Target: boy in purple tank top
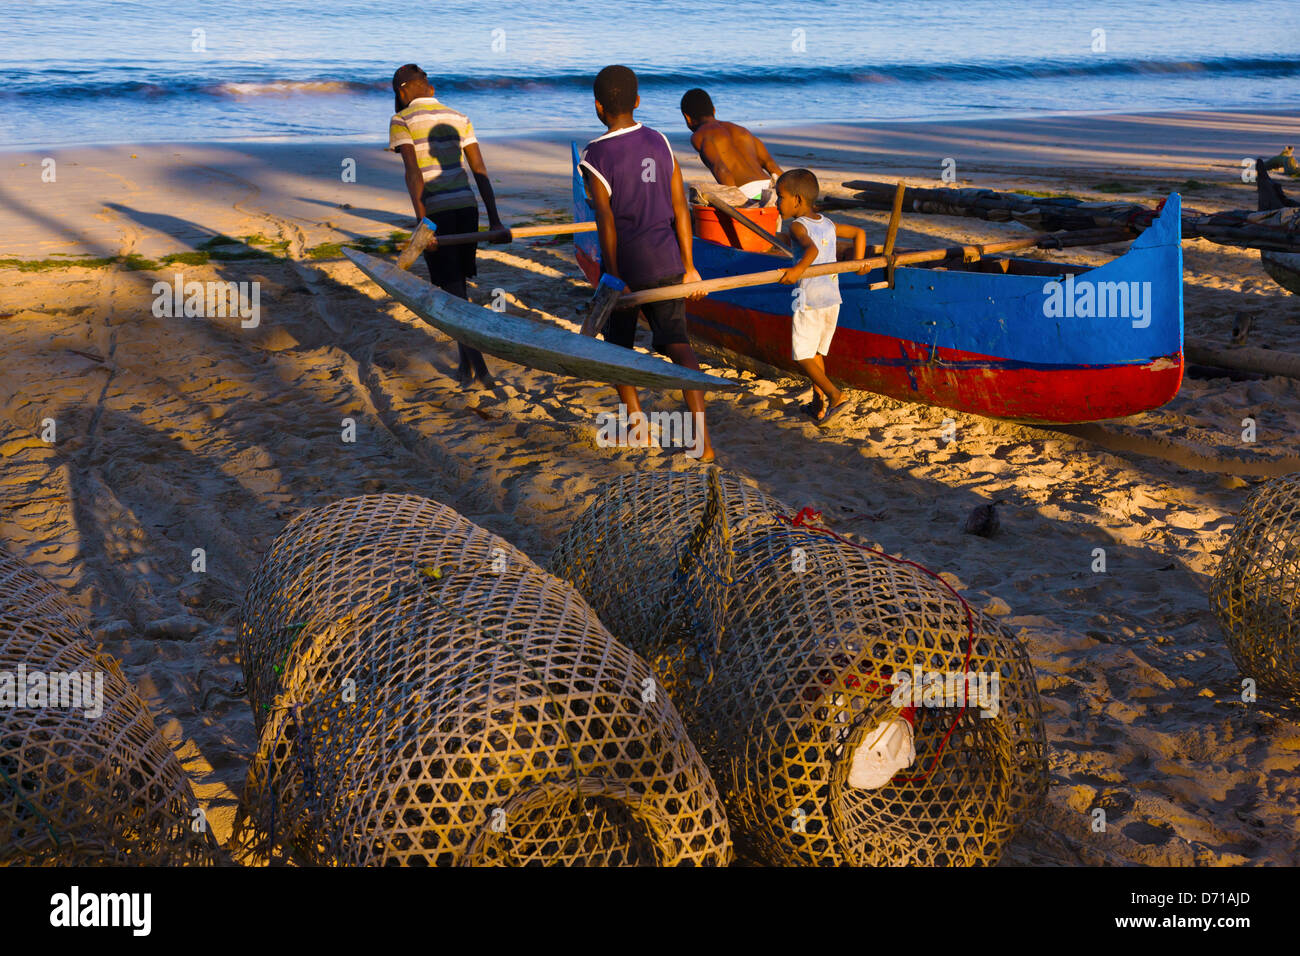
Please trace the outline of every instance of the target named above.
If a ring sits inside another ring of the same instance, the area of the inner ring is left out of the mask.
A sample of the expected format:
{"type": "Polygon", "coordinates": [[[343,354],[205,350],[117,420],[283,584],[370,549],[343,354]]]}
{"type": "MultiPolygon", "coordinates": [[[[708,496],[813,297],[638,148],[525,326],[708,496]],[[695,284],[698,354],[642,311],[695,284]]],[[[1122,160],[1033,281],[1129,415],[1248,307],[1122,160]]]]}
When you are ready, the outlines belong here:
{"type": "MultiPolygon", "coordinates": [[[[608,132],[587,144],[580,165],[595,213],[603,272],[623,280],[632,291],[700,280],[693,265],[691,222],[679,167],[665,136],[637,122],[632,114],[639,105],[636,76],[628,67],[615,65],[602,69],[594,82],[595,110],[608,132]]],[[[632,349],[639,315],[644,314],[652,331],[654,349],[687,368],[700,368],[688,338],[683,300],[677,299],[613,312],[603,335],[606,340],[632,349]]],[[[699,460],[711,462],[715,456],[704,426],[704,392],[688,389],[683,394],[703,443],[699,460]]],[[[617,384],[618,393],[629,414],[641,412],[636,388],[617,384]]]]}

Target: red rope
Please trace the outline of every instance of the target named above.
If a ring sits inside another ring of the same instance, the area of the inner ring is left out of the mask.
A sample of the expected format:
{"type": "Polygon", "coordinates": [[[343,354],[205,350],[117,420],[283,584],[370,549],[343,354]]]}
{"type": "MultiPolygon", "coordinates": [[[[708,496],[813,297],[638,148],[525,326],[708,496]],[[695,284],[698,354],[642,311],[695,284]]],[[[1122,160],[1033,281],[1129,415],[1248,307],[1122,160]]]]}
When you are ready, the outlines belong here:
{"type": "Polygon", "coordinates": [[[814,510],[810,507],[803,507],[793,519],[783,515],[775,516],[793,527],[827,535],[841,543],[884,558],[892,562],[915,568],[942,584],[961,604],[965,612],[968,634],[963,673],[964,688],[963,705],[942,739],[927,770],[919,776],[900,779],[899,783],[920,783],[925,781],[933,772],[953,733],[968,707],[969,669],[974,644],[974,619],[973,610],[967,601],[943,578],[928,568],[918,563],[890,555],[882,551],[853,542],[828,528],[812,522],[821,522],[822,513],[814,510]]]}

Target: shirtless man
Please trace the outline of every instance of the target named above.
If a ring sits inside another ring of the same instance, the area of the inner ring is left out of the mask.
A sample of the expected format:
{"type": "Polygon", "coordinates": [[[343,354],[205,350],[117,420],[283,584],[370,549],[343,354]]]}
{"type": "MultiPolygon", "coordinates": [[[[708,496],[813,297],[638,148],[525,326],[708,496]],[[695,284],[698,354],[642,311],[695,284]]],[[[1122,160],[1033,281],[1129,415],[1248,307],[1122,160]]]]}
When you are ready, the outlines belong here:
{"type": "Polygon", "coordinates": [[[690,142],[720,185],[737,187],[751,200],[760,200],[765,190],[771,190],[772,179],[783,173],[762,142],[743,126],[716,120],[714,104],[705,90],[697,88],[688,91],[683,95],[680,106],[687,126],[693,134],[690,142]]]}

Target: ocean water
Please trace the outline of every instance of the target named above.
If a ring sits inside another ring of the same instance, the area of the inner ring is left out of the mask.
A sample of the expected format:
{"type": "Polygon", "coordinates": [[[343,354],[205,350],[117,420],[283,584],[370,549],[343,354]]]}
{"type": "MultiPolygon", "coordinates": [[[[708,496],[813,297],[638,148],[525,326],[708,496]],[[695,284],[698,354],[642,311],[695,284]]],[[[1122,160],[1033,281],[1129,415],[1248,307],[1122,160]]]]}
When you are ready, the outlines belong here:
{"type": "Polygon", "coordinates": [[[430,75],[442,100],[468,113],[481,132],[595,128],[590,81],[606,63],[628,64],[641,76],[642,120],[667,129],[684,129],[677,106],[683,91],[698,84],[711,92],[720,116],[742,122],[855,121],[1094,111],[1300,107],[1300,0],[1170,0],[1049,3],[1039,0],[761,0],[529,0],[441,0],[423,5],[350,0],[0,0],[0,146],[62,146],[91,143],[345,137],[384,140],[393,105],[389,81],[398,64],[417,61],[430,75]]]}

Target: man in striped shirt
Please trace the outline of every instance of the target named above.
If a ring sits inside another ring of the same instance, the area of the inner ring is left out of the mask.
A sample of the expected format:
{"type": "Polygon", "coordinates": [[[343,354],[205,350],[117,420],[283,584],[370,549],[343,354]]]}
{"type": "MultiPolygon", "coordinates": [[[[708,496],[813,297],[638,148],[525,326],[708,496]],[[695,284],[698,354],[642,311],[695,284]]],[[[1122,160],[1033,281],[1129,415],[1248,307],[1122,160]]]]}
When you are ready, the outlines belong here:
{"type": "MultiPolygon", "coordinates": [[[[478,207],[461,158],[468,164],[487,212],[490,231],[503,230],[496,207],[495,196],[471,122],[465,115],[438,102],[426,74],[415,63],[399,67],[392,80],[396,113],[390,121],[389,148],[403,156],[406,182],[417,220],[427,218],[434,223],[438,235],[476,232],[478,228],[478,207]]],[[[433,283],[458,298],[468,299],[466,279],[476,275],[476,243],[430,249],[423,254],[433,283]]],[[[481,352],[458,343],[460,362],[457,376],[463,385],[493,385],[481,352]]]]}

